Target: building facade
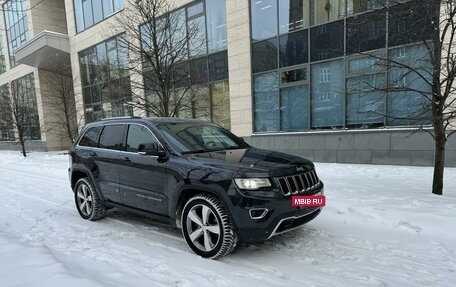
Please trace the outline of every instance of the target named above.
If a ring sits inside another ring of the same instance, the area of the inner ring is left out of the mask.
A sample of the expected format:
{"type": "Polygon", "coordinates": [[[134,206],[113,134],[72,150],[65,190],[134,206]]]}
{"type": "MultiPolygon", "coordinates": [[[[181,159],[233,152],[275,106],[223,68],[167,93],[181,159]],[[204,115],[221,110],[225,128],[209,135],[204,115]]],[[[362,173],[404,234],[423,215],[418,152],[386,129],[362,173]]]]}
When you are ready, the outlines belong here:
{"type": "MultiPolygon", "coordinates": [[[[184,85],[175,85],[174,93],[178,94],[186,87],[190,87],[194,97],[191,106],[181,110],[177,116],[203,118],[225,126],[257,147],[268,148],[304,156],[315,161],[329,162],[417,165],[433,165],[433,140],[426,132],[414,132],[419,126],[423,129],[430,127],[429,104],[422,95],[432,92],[425,80],[397,66],[388,66],[383,59],[405,64],[432,76],[432,69],[422,35],[432,35],[428,12],[413,1],[357,0],[206,0],[174,1],[175,11],[186,28],[197,25],[199,46],[190,38],[187,53],[183,55],[177,72],[189,76],[184,85]]],[[[118,0],[4,0],[0,48],[0,86],[19,80],[28,86],[29,103],[37,114],[28,129],[31,141],[43,149],[59,149],[69,143],[64,131],[52,132],[56,108],[44,99],[51,98],[52,90],[46,79],[53,64],[62,63],[71,68],[74,96],[75,122],[80,125],[107,117],[132,115],[149,116],[154,115],[131,104],[131,94],[142,94],[146,99],[153,98],[147,83],[151,68],[143,63],[141,75],[132,71],[131,53],[123,44],[130,35],[118,25],[118,16],[130,9],[128,1],[118,0]],[[137,90],[136,82],[144,83],[144,90],[137,90]]],[[[449,138],[446,164],[456,167],[456,140],[449,138]]],[[[14,137],[14,128],[0,125],[2,147],[14,137]]],[[[177,36],[189,35],[187,30],[177,36]]]]}

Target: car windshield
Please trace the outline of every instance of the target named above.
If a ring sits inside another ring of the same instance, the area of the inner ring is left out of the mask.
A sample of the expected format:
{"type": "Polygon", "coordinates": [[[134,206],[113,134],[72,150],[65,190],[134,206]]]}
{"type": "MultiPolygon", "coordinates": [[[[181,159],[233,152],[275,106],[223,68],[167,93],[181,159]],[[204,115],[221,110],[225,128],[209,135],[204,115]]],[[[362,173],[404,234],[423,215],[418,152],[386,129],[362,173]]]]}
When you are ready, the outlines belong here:
{"type": "Polygon", "coordinates": [[[157,127],[172,146],[178,151],[182,153],[195,153],[231,149],[247,148],[249,146],[241,139],[237,137],[230,132],[216,125],[202,122],[172,122],[170,123],[159,123],[157,127]]]}

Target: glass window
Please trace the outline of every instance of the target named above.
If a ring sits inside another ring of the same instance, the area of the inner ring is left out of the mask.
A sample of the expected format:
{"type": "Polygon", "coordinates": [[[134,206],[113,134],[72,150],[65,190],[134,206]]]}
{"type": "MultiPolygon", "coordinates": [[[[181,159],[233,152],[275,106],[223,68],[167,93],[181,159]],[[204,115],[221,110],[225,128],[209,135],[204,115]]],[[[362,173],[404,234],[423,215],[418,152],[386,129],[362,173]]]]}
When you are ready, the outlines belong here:
{"type": "Polygon", "coordinates": [[[205,16],[200,16],[200,17],[192,19],[188,21],[188,26],[189,48],[189,53],[190,57],[205,55],[207,54],[206,43],[206,31],[205,16]]]}
{"type": "Polygon", "coordinates": [[[352,17],[347,19],[347,48],[347,53],[355,53],[384,48],[386,44],[386,10],[380,10],[378,11],[371,12],[352,17]]]}
{"type": "Polygon", "coordinates": [[[228,81],[223,81],[225,82],[221,82],[210,84],[210,89],[212,100],[212,122],[216,123],[220,125],[225,128],[230,129],[230,105],[229,90],[229,86],[228,81]]]}
{"type": "Polygon", "coordinates": [[[100,43],[83,51],[79,52],[79,58],[82,83],[82,89],[86,118],[86,122],[90,122],[105,117],[122,116],[131,114],[131,107],[127,107],[127,103],[131,101],[131,89],[128,65],[128,56],[126,49],[122,49],[122,45],[117,45],[118,39],[114,38],[104,42],[100,43]]]}
{"type": "Polygon", "coordinates": [[[311,43],[311,60],[316,61],[328,59],[341,56],[344,54],[344,22],[342,21],[335,22],[311,28],[311,35],[310,39],[311,43]]]}
{"type": "MultiPolygon", "coordinates": [[[[104,17],[107,17],[113,13],[114,11],[113,1],[111,0],[102,0],[103,4],[103,13],[104,17]]],[[[79,1],[81,0],[76,0],[79,1]]]]}
{"type": "Polygon", "coordinates": [[[280,89],[281,105],[280,109],[281,111],[281,131],[293,131],[304,130],[309,129],[309,106],[308,85],[299,85],[297,86],[286,87],[280,89]]]}
{"type": "Polygon", "coordinates": [[[211,82],[228,79],[228,65],[227,52],[225,51],[217,54],[211,55],[208,57],[209,69],[209,81],[211,82]]]}
{"type": "Polygon", "coordinates": [[[427,49],[424,45],[414,45],[390,50],[390,57],[394,60],[411,68],[411,69],[400,67],[391,67],[388,74],[388,78],[390,85],[390,93],[388,94],[387,113],[387,125],[430,124],[430,120],[431,103],[427,98],[432,98],[432,87],[428,84],[432,82],[432,66],[429,53],[427,49]]]}
{"type": "Polygon", "coordinates": [[[319,0],[310,0],[310,21],[311,25],[314,25],[323,23],[328,22],[342,18],[345,14],[345,0],[325,0],[327,1],[319,0]]]}
{"type": "Polygon", "coordinates": [[[261,1],[250,1],[251,5],[251,22],[252,36],[252,40],[255,41],[266,39],[277,35],[278,30],[277,27],[277,5],[276,0],[263,0],[261,1]]]}
{"type": "Polygon", "coordinates": [[[281,83],[283,84],[292,83],[296,82],[303,81],[307,80],[307,68],[298,68],[300,69],[296,69],[282,72],[281,75],[281,83]]]}
{"type": "MultiPolygon", "coordinates": [[[[189,42],[186,40],[187,34],[187,24],[185,16],[185,9],[181,8],[171,13],[170,20],[173,24],[174,28],[172,28],[171,43],[173,46],[174,53],[177,54],[177,60],[180,61],[186,60],[188,57],[188,46],[189,42]]],[[[146,32],[146,35],[151,34],[146,32]]],[[[150,44],[150,39],[149,42],[150,44]]]]}
{"type": "Polygon", "coordinates": [[[73,0],[75,13],[76,32],[80,32],[102,21],[106,18],[113,14],[113,13],[123,9],[123,0],[73,0]]]}
{"type": "Polygon", "coordinates": [[[378,74],[374,74],[347,79],[347,117],[346,121],[348,125],[359,125],[370,126],[373,124],[377,124],[381,125],[384,123],[385,107],[385,95],[386,81],[384,72],[378,74]]]}
{"type": "Polygon", "coordinates": [[[76,29],[78,33],[84,29],[84,24],[82,0],[74,0],[74,5],[76,21],[76,29]]]}
{"type": "Polygon", "coordinates": [[[98,135],[101,128],[102,127],[92,127],[87,130],[81,139],[79,143],[80,146],[97,147],[98,145],[98,135]]]}
{"type": "Polygon", "coordinates": [[[84,15],[84,24],[86,28],[92,26],[94,23],[92,11],[92,0],[82,0],[83,11],[84,15]]]}
{"type": "Polygon", "coordinates": [[[123,1],[125,0],[113,0],[114,6],[114,11],[121,11],[119,10],[123,9],[123,1]]]}
{"type": "Polygon", "coordinates": [[[434,32],[433,29],[433,25],[428,24],[433,22],[433,13],[432,11],[433,1],[429,1],[429,3],[425,3],[422,1],[417,1],[413,0],[390,7],[388,39],[389,46],[401,45],[416,42],[420,42],[424,39],[431,39],[434,32]]]}
{"type": "Polygon", "coordinates": [[[373,57],[367,56],[369,57],[361,57],[350,59],[347,61],[348,65],[348,69],[347,69],[350,74],[354,73],[358,74],[373,71],[379,71],[384,69],[385,65],[381,59],[384,56],[380,55],[375,55],[380,58],[373,57]]]}
{"type": "Polygon", "coordinates": [[[278,1],[279,7],[279,33],[281,34],[286,33],[305,28],[308,28],[309,24],[309,4],[308,0],[282,0],[278,1]]]}
{"type": "Polygon", "coordinates": [[[348,0],[347,3],[347,14],[355,14],[359,13],[376,9],[380,9],[386,7],[386,4],[387,0],[348,0]]]}
{"type": "Polygon", "coordinates": [[[211,0],[206,2],[206,12],[207,28],[207,32],[208,52],[212,53],[228,49],[227,48],[227,38],[226,9],[225,0],[211,0]]]}
{"type": "Polygon", "coordinates": [[[189,85],[190,75],[189,67],[188,62],[180,62],[182,63],[178,63],[174,66],[173,77],[174,88],[186,87],[189,85]]]}
{"type": "Polygon", "coordinates": [[[7,8],[4,12],[7,39],[9,50],[10,64],[11,68],[16,67],[15,55],[15,51],[25,43],[28,39],[27,2],[20,0],[11,0],[2,5],[7,8]]]}
{"type": "Polygon", "coordinates": [[[279,97],[278,76],[277,72],[273,72],[256,76],[253,77],[254,85],[254,130],[257,132],[264,132],[279,131],[279,97]]]}
{"type": "Polygon", "coordinates": [[[100,22],[103,18],[103,11],[102,2],[98,0],[99,1],[96,0],[92,1],[92,8],[93,12],[94,20],[95,23],[100,22]]]}
{"type": "Polygon", "coordinates": [[[284,67],[296,65],[308,62],[308,47],[307,30],[297,32],[281,36],[279,41],[280,45],[280,67],[284,67]]]}
{"type": "Polygon", "coordinates": [[[204,57],[202,58],[196,59],[189,62],[190,70],[190,77],[191,83],[192,85],[197,84],[207,83],[208,81],[207,68],[207,59],[208,58],[204,57]]]}
{"type": "Polygon", "coordinates": [[[272,39],[259,42],[252,44],[253,71],[255,73],[266,71],[278,68],[277,57],[277,39],[276,38],[272,39]]]}
{"type": "Polygon", "coordinates": [[[154,143],[158,143],[156,139],[152,134],[146,127],[138,125],[130,125],[128,130],[127,143],[127,151],[130,152],[136,152],[143,151],[145,147],[149,146],[154,143]]]}
{"type": "MultiPolygon", "coordinates": [[[[187,14],[189,18],[202,14],[204,11],[204,6],[203,2],[199,2],[197,3],[187,7],[187,14]]],[[[208,2],[213,1],[215,0],[211,0],[208,2]]]]}
{"type": "Polygon", "coordinates": [[[311,93],[312,97],[311,101],[312,113],[312,128],[343,126],[343,117],[344,77],[344,60],[337,60],[313,65],[311,70],[312,74],[312,89],[311,93]]]}
{"type": "Polygon", "coordinates": [[[125,125],[108,125],[103,128],[103,129],[100,136],[99,144],[99,148],[103,148],[117,150],[122,150],[124,149],[123,142],[125,125]]]}

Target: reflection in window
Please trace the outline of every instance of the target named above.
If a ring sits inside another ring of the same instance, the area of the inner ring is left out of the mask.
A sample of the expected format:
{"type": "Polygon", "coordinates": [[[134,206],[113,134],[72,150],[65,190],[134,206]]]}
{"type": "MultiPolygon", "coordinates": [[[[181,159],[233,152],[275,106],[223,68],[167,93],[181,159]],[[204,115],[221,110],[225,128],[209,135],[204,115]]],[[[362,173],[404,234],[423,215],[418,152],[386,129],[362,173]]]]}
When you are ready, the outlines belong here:
{"type": "Polygon", "coordinates": [[[281,34],[299,30],[304,28],[308,28],[309,24],[309,4],[308,0],[278,0],[279,8],[279,33],[281,34]]]}
{"type": "Polygon", "coordinates": [[[254,130],[257,132],[262,132],[279,131],[279,114],[278,110],[279,100],[278,76],[277,72],[270,73],[254,76],[254,114],[255,121],[254,124],[254,130]]]}
{"type": "Polygon", "coordinates": [[[281,83],[284,84],[296,82],[301,81],[303,81],[307,79],[307,68],[301,68],[299,69],[291,70],[282,72],[281,75],[281,83]]]}
{"type": "Polygon", "coordinates": [[[347,19],[347,53],[353,53],[384,48],[386,43],[386,10],[380,10],[364,14],[359,15],[347,19]]]}
{"type": "Polygon", "coordinates": [[[212,105],[212,122],[216,123],[220,125],[225,128],[229,129],[231,125],[230,118],[230,107],[229,90],[229,86],[228,81],[223,81],[225,82],[221,82],[210,84],[210,89],[212,105]]]}
{"type": "Polygon", "coordinates": [[[344,52],[344,22],[342,21],[335,22],[311,28],[311,35],[310,39],[311,43],[311,60],[316,61],[328,59],[336,57],[342,56],[344,52]]]}
{"type": "Polygon", "coordinates": [[[279,40],[280,46],[280,67],[284,67],[296,65],[308,62],[308,49],[307,30],[297,32],[281,36],[279,40]]]}
{"type": "Polygon", "coordinates": [[[387,113],[387,125],[429,124],[431,107],[428,98],[432,98],[432,87],[428,84],[432,82],[432,66],[427,48],[423,45],[415,45],[391,50],[390,54],[393,60],[410,67],[417,72],[397,66],[391,67],[389,71],[390,93],[388,94],[387,113]],[[422,79],[423,76],[426,80],[422,79]]]}
{"type": "Polygon", "coordinates": [[[5,56],[3,46],[3,36],[0,32],[0,74],[6,72],[6,67],[5,56]]]}
{"type": "Polygon", "coordinates": [[[312,74],[316,75],[320,75],[320,77],[312,77],[311,93],[312,97],[312,127],[316,128],[325,127],[333,127],[343,125],[343,111],[344,79],[343,81],[344,64],[343,60],[333,61],[312,65],[312,74]]]}
{"type": "Polygon", "coordinates": [[[385,112],[385,93],[386,81],[384,72],[377,74],[373,74],[365,76],[354,77],[347,79],[347,124],[350,125],[371,126],[374,124],[383,125],[385,112]]]}
{"type": "Polygon", "coordinates": [[[152,144],[153,143],[157,143],[157,141],[150,131],[145,127],[143,126],[137,125],[131,124],[128,129],[127,142],[127,151],[130,152],[136,152],[144,150],[144,148],[152,144]]]}
{"type": "Polygon", "coordinates": [[[386,7],[386,4],[387,0],[348,0],[347,3],[347,13],[348,15],[355,14],[372,10],[376,9],[380,9],[386,7]]]}
{"type": "Polygon", "coordinates": [[[123,9],[123,0],[73,0],[76,20],[76,32],[80,32],[100,22],[114,13],[123,9]]]}
{"type": "Polygon", "coordinates": [[[277,39],[273,39],[255,43],[252,46],[253,69],[253,73],[257,73],[274,69],[277,69],[278,64],[277,63],[277,39]]]}
{"type": "Polygon", "coordinates": [[[345,0],[310,0],[310,21],[311,25],[321,24],[327,22],[328,22],[342,18],[345,14],[345,0]]]}
{"type": "Polygon", "coordinates": [[[296,131],[309,129],[309,116],[308,112],[309,108],[309,101],[308,90],[307,85],[297,85],[299,86],[286,87],[280,89],[281,104],[280,108],[281,112],[281,131],[296,131]]]}
{"type": "Polygon", "coordinates": [[[15,56],[15,51],[25,43],[28,39],[29,35],[28,31],[27,8],[27,1],[19,0],[11,0],[4,3],[3,6],[4,15],[6,27],[6,32],[9,50],[10,64],[11,68],[16,66],[15,56]]]}
{"type": "Polygon", "coordinates": [[[131,100],[131,94],[130,79],[128,67],[128,51],[123,47],[121,39],[125,36],[123,34],[119,36],[98,44],[79,53],[79,59],[83,96],[85,108],[86,122],[91,122],[102,118],[129,115],[132,115],[132,108],[127,106],[126,103],[131,100]]]}
{"type": "Polygon", "coordinates": [[[205,16],[201,16],[199,17],[188,20],[188,25],[189,29],[188,33],[191,33],[189,40],[189,51],[190,57],[194,57],[208,54],[207,53],[206,46],[206,29],[205,16]]]}
{"type": "Polygon", "coordinates": [[[212,53],[225,50],[227,49],[227,36],[226,13],[226,9],[225,0],[210,0],[206,2],[206,10],[207,32],[208,52],[212,53]]]}
{"type": "Polygon", "coordinates": [[[228,78],[228,62],[227,53],[228,52],[224,51],[217,54],[210,55],[208,59],[209,69],[209,81],[212,82],[222,80],[224,80],[228,78]]]}
{"type": "Polygon", "coordinates": [[[277,5],[276,0],[264,0],[260,1],[250,1],[251,5],[251,18],[252,40],[256,41],[269,38],[277,35],[277,5]]]}
{"type": "Polygon", "coordinates": [[[433,35],[433,25],[428,24],[433,21],[433,5],[434,1],[413,0],[390,7],[389,23],[388,40],[389,46],[401,45],[416,42],[420,42],[426,39],[431,39],[433,35]]]}

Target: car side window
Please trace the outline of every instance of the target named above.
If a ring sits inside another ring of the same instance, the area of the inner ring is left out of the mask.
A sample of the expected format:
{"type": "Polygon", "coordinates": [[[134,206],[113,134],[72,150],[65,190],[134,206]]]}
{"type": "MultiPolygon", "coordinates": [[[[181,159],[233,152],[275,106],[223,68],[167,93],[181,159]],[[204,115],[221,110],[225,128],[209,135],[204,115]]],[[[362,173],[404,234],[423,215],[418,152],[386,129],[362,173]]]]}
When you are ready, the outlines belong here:
{"type": "Polygon", "coordinates": [[[79,143],[80,146],[95,147],[97,147],[98,139],[98,135],[101,128],[100,126],[96,126],[98,127],[93,127],[88,129],[85,133],[81,139],[79,143]]]}
{"type": "Polygon", "coordinates": [[[130,125],[129,128],[127,138],[127,151],[130,152],[138,152],[142,151],[145,147],[149,146],[154,143],[158,143],[158,142],[154,136],[146,127],[139,125],[130,125]]]}
{"type": "Polygon", "coordinates": [[[106,126],[105,126],[101,134],[99,142],[99,147],[102,148],[117,150],[124,150],[123,141],[125,125],[108,125],[106,126]]]}

